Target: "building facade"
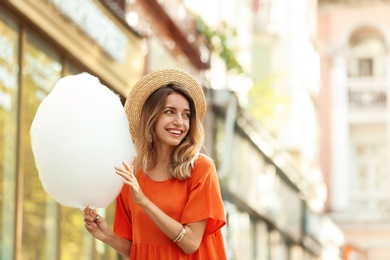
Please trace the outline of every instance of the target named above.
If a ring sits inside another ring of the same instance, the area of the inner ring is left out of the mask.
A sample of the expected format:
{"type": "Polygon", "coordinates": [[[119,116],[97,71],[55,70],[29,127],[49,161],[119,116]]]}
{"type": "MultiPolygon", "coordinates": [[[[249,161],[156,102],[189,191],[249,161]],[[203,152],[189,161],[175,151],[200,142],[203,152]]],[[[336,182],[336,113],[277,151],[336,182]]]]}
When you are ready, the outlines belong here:
{"type": "Polygon", "coordinates": [[[210,66],[210,87],[215,91],[209,104],[216,104],[213,123],[217,121],[213,148],[217,149],[215,155],[217,161],[228,218],[226,238],[231,259],[342,259],[341,248],[343,244],[343,234],[334,222],[323,213],[326,196],[326,188],[318,162],[319,141],[318,134],[319,129],[315,96],[319,89],[320,69],[319,56],[316,49],[317,23],[317,1],[310,0],[292,1],[285,0],[251,1],[198,1],[185,0],[189,7],[204,18],[215,31],[231,26],[237,29],[237,35],[229,43],[246,72],[238,76],[219,59],[212,54],[210,66]],[[270,101],[250,89],[262,87],[265,82],[270,83],[271,90],[289,101],[278,108],[274,118],[277,123],[273,129],[265,127],[246,112],[250,101],[256,104],[260,110],[265,110],[270,101]],[[227,90],[231,91],[233,98],[223,97],[227,90]]]}
{"type": "Polygon", "coordinates": [[[267,129],[252,118],[238,105],[237,97],[232,92],[225,90],[213,90],[212,99],[208,101],[212,106],[213,111],[209,116],[208,120],[215,122],[215,137],[212,156],[216,161],[227,217],[227,225],[225,229],[225,241],[229,259],[288,260],[341,259],[341,250],[344,240],[343,234],[333,221],[324,214],[312,210],[308,202],[310,191],[313,186],[303,173],[297,169],[294,161],[284,148],[267,129]]]}
{"type": "MultiPolygon", "coordinates": [[[[116,252],[95,240],[85,230],[81,210],[61,206],[45,193],[39,180],[30,144],[29,130],[37,108],[61,77],[86,71],[96,76],[108,87],[124,99],[134,83],[146,72],[163,67],[179,67],[193,74],[204,87],[209,109],[204,123],[207,137],[205,147],[210,156],[215,159],[226,209],[228,224],[223,230],[229,259],[292,260],[339,259],[341,255],[340,248],[343,242],[343,235],[335,224],[321,212],[312,209],[309,203],[314,183],[300,167],[295,168],[295,161],[261,124],[251,119],[245,111],[236,91],[227,90],[231,82],[246,83],[230,73],[221,75],[212,73],[221,61],[212,59],[212,55],[196,28],[195,20],[187,13],[182,1],[111,1],[27,0],[25,1],[0,1],[0,123],[0,150],[0,259],[118,259],[116,252]],[[135,15],[146,20],[139,23],[133,23],[135,15]]],[[[251,1],[235,1],[230,7],[236,6],[243,18],[253,18],[251,1]]],[[[99,213],[112,222],[114,204],[99,213]]],[[[272,43],[268,35],[266,48],[256,49],[266,55],[272,43]]],[[[251,52],[253,46],[240,38],[244,49],[251,52]]],[[[249,24],[243,23],[238,28],[245,28],[249,24]]],[[[246,32],[244,36],[249,37],[254,32],[246,32]]],[[[255,19],[241,19],[252,23],[255,19]]],[[[264,34],[255,36],[264,40],[264,34]]],[[[222,1],[216,6],[224,6],[222,1]]]]}
{"type": "Polygon", "coordinates": [[[319,1],[318,16],[318,48],[321,54],[322,77],[321,90],[318,100],[321,113],[322,140],[321,145],[321,167],[329,188],[327,210],[332,219],[338,224],[345,234],[346,242],[345,259],[388,259],[390,245],[389,196],[390,179],[389,156],[390,131],[389,126],[390,113],[388,99],[390,86],[389,53],[390,32],[388,28],[390,7],[390,1],[324,1],[319,1]]]}
{"type": "MultiPolygon", "coordinates": [[[[71,74],[77,74],[84,71],[96,76],[108,87],[123,98],[132,86],[142,74],[144,59],[141,48],[142,38],[133,31],[101,2],[89,0],[83,1],[38,1],[0,1],[0,118],[1,123],[0,130],[0,258],[5,260],[18,259],[96,259],[100,256],[104,259],[114,258],[115,252],[94,241],[84,228],[82,210],[59,206],[43,189],[39,179],[31,149],[29,130],[36,111],[39,105],[61,77],[71,74]]],[[[107,218],[112,220],[112,209],[107,209],[107,218]]]]}

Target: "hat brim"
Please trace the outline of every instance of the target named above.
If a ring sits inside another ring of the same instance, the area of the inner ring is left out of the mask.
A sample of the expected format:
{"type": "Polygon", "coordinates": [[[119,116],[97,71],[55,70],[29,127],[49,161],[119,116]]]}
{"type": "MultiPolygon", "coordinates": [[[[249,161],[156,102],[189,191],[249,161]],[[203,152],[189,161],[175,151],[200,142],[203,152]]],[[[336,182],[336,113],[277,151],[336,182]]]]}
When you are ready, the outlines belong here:
{"type": "Polygon", "coordinates": [[[168,84],[175,83],[187,88],[195,104],[197,117],[202,121],[206,113],[207,106],[203,90],[196,80],[188,74],[182,71],[174,69],[164,69],[151,72],[142,77],[131,90],[125,103],[125,109],[129,122],[130,133],[133,141],[138,134],[141,114],[143,106],[149,96],[158,89],[168,84]]]}

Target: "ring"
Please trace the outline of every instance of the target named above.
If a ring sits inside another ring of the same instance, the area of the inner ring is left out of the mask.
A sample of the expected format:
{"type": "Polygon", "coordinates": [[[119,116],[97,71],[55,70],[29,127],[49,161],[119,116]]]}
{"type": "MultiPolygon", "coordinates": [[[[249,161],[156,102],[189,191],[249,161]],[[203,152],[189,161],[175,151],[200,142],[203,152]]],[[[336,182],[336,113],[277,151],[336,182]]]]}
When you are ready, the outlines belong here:
{"type": "Polygon", "coordinates": [[[100,217],[101,216],[97,215],[95,217],[95,221],[98,221],[100,217]]]}

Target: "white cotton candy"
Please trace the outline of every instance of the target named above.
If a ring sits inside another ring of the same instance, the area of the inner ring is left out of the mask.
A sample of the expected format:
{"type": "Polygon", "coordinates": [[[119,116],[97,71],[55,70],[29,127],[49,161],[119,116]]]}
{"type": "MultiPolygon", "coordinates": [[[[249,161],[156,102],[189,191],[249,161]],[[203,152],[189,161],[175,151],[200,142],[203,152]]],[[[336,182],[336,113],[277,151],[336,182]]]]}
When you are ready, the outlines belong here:
{"type": "Polygon", "coordinates": [[[123,161],[131,163],[135,155],[134,146],[130,136],[126,114],[118,96],[99,82],[98,78],[86,73],[82,73],[77,75],[65,77],[59,80],[53,89],[40,105],[34,118],[30,131],[32,148],[37,168],[41,182],[45,191],[61,204],[68,207],[82,208],[89,206],[93,208],[105,208],[117,197],[123,185],[123,178],[115,173],[114,166],[122,166],[123,161]]]}

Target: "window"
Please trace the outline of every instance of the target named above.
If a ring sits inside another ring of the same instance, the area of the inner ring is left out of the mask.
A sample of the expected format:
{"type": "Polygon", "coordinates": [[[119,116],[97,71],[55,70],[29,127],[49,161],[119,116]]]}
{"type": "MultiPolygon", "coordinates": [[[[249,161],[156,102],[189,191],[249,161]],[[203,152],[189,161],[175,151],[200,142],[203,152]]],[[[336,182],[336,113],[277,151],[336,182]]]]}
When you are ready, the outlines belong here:
{"type": "Polygon", "coordinates": [[[390,178],[386,172],[387,165],[386,154],[386,149],[384,145],[374,144],[369,145],[360,145],[357,149],[357,181],[354,189],[361,191],[386,191],[390,184],[390,178]]]}
{"type": "Polygon", "coordinates": [[[384,77],[385,73],[385,47],[382,41],[379,37],[369,37],[367,38],[360,38],[354,41],[354,43],[351,47],[351,54],[349,62],[349,66],[348,70],[349,77],[384,77]]]}
{"type": "Polygon", "coordinates": [[[375,218],[383,214],[390,214],[390,202],[388,188],[390,185],[390,176],[387,172],[387,150],[385,145],[378,144],[372,143],[374,144],[360,144],[355,148],[356,154],[356,160],[357,164],[355,177],[352,177],[353,183],[353,203],[355,211],[360,212],[368,212],[370,216],[375,218]]]}
{"type": "Polygon", "coordinates": [[[22,99],[21,138],[23,155],[22,160],[23,168],[23,217],[22,258],[45,259],[58,259],[58,218],[59,216],[57,203],[43,190],[35,165],[35,161],[32,153],[30,137],[29,133],[31,125],[38,107],[42,101],[54,86],[61,76],[62,67],[60,61],[60,55],[33,35],[28,32],[24,56],[24,65],[22,69],[22,77],[23,95],[22,99]],[[37,243],[37,234],[40,234],[39,239],[41,243],[37,243]]]}
{"type": "MultiPolygon", "coordinates": [[[[62,53],[39,37],[22,24],[17,23],[6,11],[0,8],[0,208],[0,259],[90,259],[94,258],[109,259],[117,259],[117,253],[106,245],[98,243],[84,228],[83,215],[82,210],[61,206],[43,190],[35,164],[35,160],[32,152],[30,138],[30,128],[36,112],[40,104],[64,74],[78,74],[83,70],[63,57],[62,53]],[[20,51],[19,43],[23,39],[23,52],[20,51]],[[20,223],[16,212],[22,212],[20,223]],[[21,195],[17,201],[16,194],[21,195]],[[20,234],[14,230],[21,230],[20,234]]],[[[99,212],[111,223],[113,222],[115,202],[106,209],[99,212]]]]}
{"type": "Polygon", "coordinates": [[[7,16],[0,10],[0,259],[14,259],[15,224],[16,188],[16,181],[17,135],[16,137],[18,105],[17,101],[18,95],[18,56],[19,50],[18,46],[19,36],[18,26],[7,16]]]}
{"type": "Polygon", "coordinates": [[[358,76],[364,77],[373,76],[373,59],[371,58],[360,58],[362,59],[358,59],[358,76]]]}

